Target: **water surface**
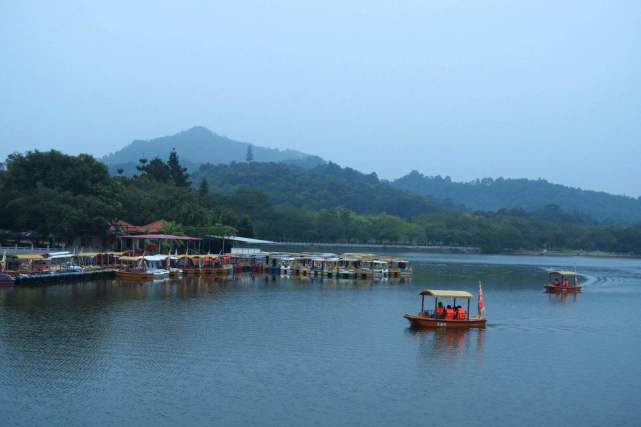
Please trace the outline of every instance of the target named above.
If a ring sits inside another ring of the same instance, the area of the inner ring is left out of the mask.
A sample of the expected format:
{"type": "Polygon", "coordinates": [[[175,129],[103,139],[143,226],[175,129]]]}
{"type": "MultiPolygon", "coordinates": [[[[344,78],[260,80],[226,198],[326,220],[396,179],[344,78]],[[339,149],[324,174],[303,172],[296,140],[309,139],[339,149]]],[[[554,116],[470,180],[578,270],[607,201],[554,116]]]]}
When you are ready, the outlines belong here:
{"type": "Polygon", "coordinates": [[[415,274],[410,282],[344,282],[244,276],[236,281],[201,278],[145,283],[108,281],[0,290],[0,405],[4,425],[365,425],[407,425],[436,422],[466,425],[640,425],[641,413],[641,261],[627,259],[476,256],[405,253],[413,262],[415,274]],[[417,292],[424,287],[477,291],[479,279],[484,285],[489,323],[487,329],[458,332],[409,330],[402,313],[419,309],[417,292]],[[576,268],[584,275],[584,293],[565,297],[542,293],[547,268],[576,268]]]}

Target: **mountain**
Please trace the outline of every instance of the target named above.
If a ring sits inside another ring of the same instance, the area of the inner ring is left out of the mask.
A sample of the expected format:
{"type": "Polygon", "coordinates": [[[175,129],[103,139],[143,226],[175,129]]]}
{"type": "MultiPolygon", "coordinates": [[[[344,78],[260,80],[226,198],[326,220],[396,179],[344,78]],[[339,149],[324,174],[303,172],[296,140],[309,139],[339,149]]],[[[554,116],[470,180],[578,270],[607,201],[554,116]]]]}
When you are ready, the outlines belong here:
{"type": "Polygon", "coordinates": [[[256,188],[266,193],[274,204],[318,210],[328,208],[344,207],[360,214],[373,214],[384,213],[408,218],[427,213],[455,209],[450,204],[436,201],[431,198],[400,190],[379,179],[375,174],[364,174],[350,168],[343,168],[331,162],[308,169],[289,164],[275,163],[242,162],[225,165],[202,165],[196,173],[192,174],[192,182],[196,185],[206,178],[210,189],[228,194],[242,187],[256,188]]]}
{"type": "Polygon", "coordinates": [[[454,182],[449,177],[443,178],[439,176],[425,176],[415,170],[407,175],[396,180],[391,184],[396,188],[439,199],[447,200],[463,205],[471,210],[493,211],[504,208],[509,209],[522,209],[529,212],[538,211],[549,205],[556,205],[565,212],[586,215],[594,221],[604,224],[632,224],[641,222],[641,200],[625,196],[613,195],[603,192],[584,190],[551,183],[545,180],[489,178],[467,182],[454,182]]]}
{"type": "Polygon", "coordinates": [[[252,146],[254,162],[282,162],[294,164],[304,167],[313,167],[323,163],[323,159],[294,150],[282,150],[257,146],[244,142],[240,142],[214,133],[204,127],[194,127],[188,130],[183,131],[171,136],[162,137],[149,140],[136,140],[118,151],[104,157],[100,160],[108,166],[110,171],[113,175],[117,169],[123,169],[125,175],[130,175],[136,172],[135,168],[140,158],[152,159],[156,157],[166,160],[171,150],[175,148],[179,156],[181,163],[191,171],[196,170],[200,164],[207,163],[215,164],[245,161],[248,147],[252,146]]]}

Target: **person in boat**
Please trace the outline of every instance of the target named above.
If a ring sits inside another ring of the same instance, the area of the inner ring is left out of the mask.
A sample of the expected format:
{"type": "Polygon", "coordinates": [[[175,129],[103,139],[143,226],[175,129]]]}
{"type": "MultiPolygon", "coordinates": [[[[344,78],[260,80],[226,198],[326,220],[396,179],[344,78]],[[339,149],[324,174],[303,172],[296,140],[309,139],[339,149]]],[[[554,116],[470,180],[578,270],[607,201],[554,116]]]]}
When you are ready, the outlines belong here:
{"type": "Polygon", "coordinates": [[[445,316],[445,309],[442,303],[443,302],[438,302],[438,303],[435,314],[435,318],[438,319],[443,319],[445,316]]]}
{"type": "Polygon", "coordinates": [[[450,305],[447,305],[445,319],[448,320],[454,320],[455,316],[455,312],[454,308],[450,305]]]}
{"type": "Polygon", "coordinates": [[[557,286],[561,286],[561,280],[560,282],[559,278],[555,278],[553,284],[553,285],[559,287],[557,286]]]}
{"type": "Polygon", "coordinates": [[[460,320],[465,320],[466,318],[466,309],[459,305],[456,310],[457,319],[460,320]]]}
{"type": "Polygon", "coordinates": [[[563,287],[565,288],[569,287],[569,281],[566,279],[564,279],[563,282],[563,287]]]}

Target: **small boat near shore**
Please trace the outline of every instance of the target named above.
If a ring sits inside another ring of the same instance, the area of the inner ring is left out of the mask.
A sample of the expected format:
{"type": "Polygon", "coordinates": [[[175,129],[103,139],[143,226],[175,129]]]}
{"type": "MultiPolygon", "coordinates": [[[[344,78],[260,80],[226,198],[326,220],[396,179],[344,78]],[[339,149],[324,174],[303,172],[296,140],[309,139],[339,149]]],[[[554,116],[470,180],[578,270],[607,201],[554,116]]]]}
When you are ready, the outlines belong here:
{"type": "MultiPolygon", "coordinates": [[[[443,328],[457,329],[484,328],[486,324],[486,319],[481,315],[474,317],[469,315],[470,302],[474,297],[470,292],[454,290],[439,290],[425,289],[420,292],[421,300],[421,310],[415,314],[406,313],[404,316],[410,323],[411,327],[424,329],[443,328]],[[467,301],[467,310],[450,311],[449,304],[447,309],[443,308],[442,302],[439,306],[439,299],[447,299],[453,299],[452,307],[457,307],[456,300],[461,299],[467,301]],[[425,296],[434,297],[434,310],[425,310],[425,296]]],[[[484,306],[484,302],[482,294],[482,290],[480,290],[479,301],[479,313],[482,313],[484,306]]]]}
{"type": "Polygon", "coordinates": [[[579,283],[578,279],[578,275],[576,272],[568,271],[551,271],[549,274],[549,282],[544,285],[545,292],[550,293],[578,293],[582,291],[582,288],[579,283]]]}

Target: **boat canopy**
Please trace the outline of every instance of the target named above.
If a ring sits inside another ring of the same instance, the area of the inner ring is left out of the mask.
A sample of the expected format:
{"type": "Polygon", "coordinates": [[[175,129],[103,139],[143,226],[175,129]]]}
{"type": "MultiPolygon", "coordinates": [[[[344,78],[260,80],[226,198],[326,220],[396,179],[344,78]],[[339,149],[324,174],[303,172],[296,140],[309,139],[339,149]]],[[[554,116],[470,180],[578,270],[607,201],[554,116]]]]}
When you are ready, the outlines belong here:
{"type": "Polygon", "coordinates": [[[13,255],[16,259],[23,260],[42,260],[44,259],[43,255],[39,254],[16,254],[18,255],[13,255]]]}
{"type": "Polygon", "coordinates": [[[71,258],[75,255],[70,252],[66,251],[63,251],[59,252],[52,252],[47,254],[47,257],[50,259],[71,258]]]}
{"type": "Polygon", "coordinates": [[[550,271],[549,273],[550,275],[554,275],[569,276],[569,277],[578,275],[576,274],[578,273],[571,271],[550,271]]]}
{"type": "Polygon", "coordinates": [[[148,255],[143,258],[147,261],[153,261],[151,262],[160,261],[164,261],[167,259],[167,255],[148,255]]]}
{"type": "Polygon", "coordinates": [[[141,256],[121,256],[119,259],[122,261],[140,261],[144,258],[141,256]]]}
{"type": "Polygon", "coordinates": [[[466,291],[441,290],[423,289],[418,295],[425,296],[431,296],[441,298],[457,298],[472,299],[473,295],[466,291]]]}

